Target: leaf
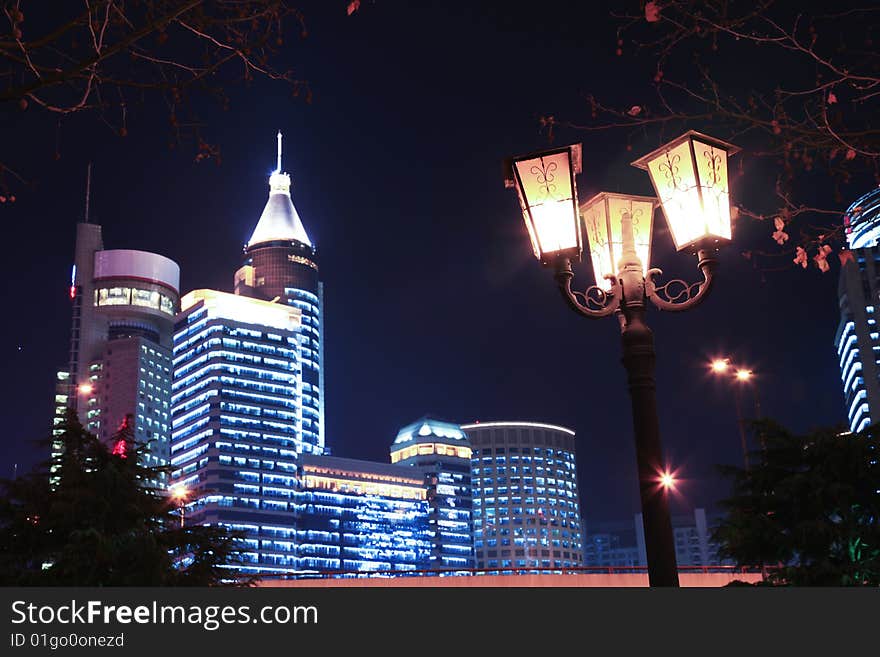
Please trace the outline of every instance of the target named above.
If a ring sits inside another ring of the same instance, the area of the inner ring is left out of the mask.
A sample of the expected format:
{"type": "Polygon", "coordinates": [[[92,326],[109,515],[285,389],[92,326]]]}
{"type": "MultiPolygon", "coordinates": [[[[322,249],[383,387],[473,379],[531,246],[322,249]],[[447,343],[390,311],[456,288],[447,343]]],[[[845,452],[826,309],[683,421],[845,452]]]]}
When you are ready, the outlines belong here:
{"type": "Polygon", "coordinates": [[[835,94],[833,92],[829,92],[827,100],[828,104],[833,104],[837,103],[837,99],[835,94]]]}
{"type": "Polygon", "coordinates": [[[840,260],[841,266],[845,266],[847,262],[855,262],[853,252],[849,250],[843,250],[838,253],[839,260],[840,260]]]}
{"type": "Polygon", "coordinates": [[[780,231],[784,228],[785,224],[784,220],[780,217],[776,216],[774,220],[774,224],[776,229],[780,231]]]}
{"type": "Polygon", "coordinates": [[[641,113],[642,109],[639,105],[634,105],[629,109],[627,113],[628,115],[633,117],[637,116],[641,113]]]}
{"type": "Polygon", "coordinates": [[[781,230],[777,230],[772,234],[772,238],[778,243],[776,244],[782,245],[789,239],[789,235],[785,232],[781,230]]]}
{"type": "Polygon", "coordinates": [[[848,160],[852,160],[856,157],[856,153],[854,149],[850,148],[851,149],[848,149],[845,155],[845,159],[848,160]]]}
{"type": "Polygon", "coordinates": [[[645,6],[645,17],[647,22],[658,22],[660,19],[660,8],[657,3],[653,1],[648,1],[645,6]]]}
{"type": "Polygon", "coordinates": [[[819,247],[817,255],[813,259],[819,269],[822,273],[829,271],[829,265],[827,261],[827,256],[832,252],[832,248],[827,244],[819,247]]]}
{"type": "Polygon", "coordinates": [[[808,263],[806,252],[802,247],[798,246],[796,250],[796,257],[793,262],[800,265],[805,269],[807,267],[808,263]]]}
{"type": "Polygon", "coordinates": [[[347,15],[351,15],[359,9],[360,4],[360,0],[352,0],[347,6],[347,15]]]}

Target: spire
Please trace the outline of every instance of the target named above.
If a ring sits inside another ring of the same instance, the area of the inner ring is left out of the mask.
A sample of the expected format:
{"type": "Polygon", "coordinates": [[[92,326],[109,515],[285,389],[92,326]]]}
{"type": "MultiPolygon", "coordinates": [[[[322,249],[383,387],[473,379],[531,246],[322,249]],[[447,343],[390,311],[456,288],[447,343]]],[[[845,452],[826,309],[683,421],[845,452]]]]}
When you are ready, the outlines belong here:
{"type": "Polygon", "coordinates": [[[280,129],[277,134],[277,162],[276,173],[281,173],[281,166],[282,144],[282,134],[280,129]]]}
{"type": "Polygon", "coordinates": [[[290,195],[290,175],[281,171],[281,158],[282,134],[279,129],[277,136],[277,168],[269,177],[270,194],[262,214],[247,244],[248,247],[267,242],[292,240],[297,241],[308,246],[312,246],[298,213],[292,202],[290,195]]]}

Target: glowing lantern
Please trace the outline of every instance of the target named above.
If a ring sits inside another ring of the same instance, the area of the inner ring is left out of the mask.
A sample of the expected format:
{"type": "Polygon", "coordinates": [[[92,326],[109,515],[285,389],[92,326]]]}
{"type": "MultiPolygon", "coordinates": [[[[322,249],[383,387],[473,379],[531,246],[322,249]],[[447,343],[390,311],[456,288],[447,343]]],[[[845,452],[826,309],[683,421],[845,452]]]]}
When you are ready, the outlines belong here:
{"type": "Polygon", "coordinates": [[[677,250],[721,242],[729,242],[732,236],[729,194],[728,157],[740,151],[738,147],[693,131],[690,131],[634,162],[633,166],[647,170],[664,212],[677,250]]]}
{"type": "Polygon", "coordinates": [[[603,192],[581,206],[581,216],[587,236],[597,286],[610,291],[611,285],[606,276],[616,276],[620,270],[620,263],[624,249],[631,239],[635,253],[641,262],[644,276],[649,266],[653,213],[658,201],[655,198],[603,192]]]}
{"type": "Polygon", "coordinates": [[[581,171],[581,144],[574,144],[569,146],[516,157],[510,161],[510,176],[506,182],[507,186],[516,186],[524,219],[536,257],[546,265],[563,256],[579,261],[582,250],[582,240],[579,221],[575,175],[581,171]]]}

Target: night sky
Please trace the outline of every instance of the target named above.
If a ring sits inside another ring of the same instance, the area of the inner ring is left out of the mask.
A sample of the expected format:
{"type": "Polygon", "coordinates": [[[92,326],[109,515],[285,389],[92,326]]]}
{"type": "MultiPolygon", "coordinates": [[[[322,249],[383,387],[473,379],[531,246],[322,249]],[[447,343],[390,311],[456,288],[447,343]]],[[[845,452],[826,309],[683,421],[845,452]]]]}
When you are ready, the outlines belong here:
{"type": "MultiPolygon", "coordinates": [[[[128,137],[120,138],[92,116],[70,117],[59,127],[43,113],[4,110],[1,160],[14,162],[34,183],[0,209],[5,238],[2,400],[6,401],[0,476],[30,467],[44,455],[32,442],[50,432],[55,371],[67,361],[70,315],[67,289],[74,249],[75,223],[82,218],[86,163],[93,161],[92,218],[104,226],[105,248],[134,248],[162,253],[181,264],[182,292],[204,287],[230,291],[242,249],[266,203],[268,174],[274,167],[276,129],[284,132],[284,169],[292,175],[292,198],[316,247],[325,288],[326,440],[335,455],[388,461],[388,446],[399,428],[425,414],[454,421],[531,420],[565,425],[576,430],[583,516],[588,522],[629,518],[639,509],[631,418],[616,319],[589,320],[573,314],[558,297],[551,275],[533,259],[514,192],[503,187],[502,158],[547,146],[539,116],[585,120],[584,92],[603,89],[614,102],[651,102],[651,62],[615,57],[616,35],[606,9],[581,2],[544,12],[518,3],[364,2],[357,14],[347,18],[343,1],[305,4],[309,37],[289,40],[285,56],[312,85],[315,100],[309,105],[281,84],[259,83],[232,91],[229,112],[208,104],[202,112],[206,136],[222,148],[222,164],[194,163],[192,145],[168,146],[167,113],[151,104],[129,108],[128,137]]],[[[792,267],[761,273],[739,252],[751,248],[774,250],[769,225],[740,223],[732,246],[722,253],[716,288],[702,306],[682,314],[649,313],[658,352],[657,386],[663,448],[682,479],[673,511],[715,507],[728,490],[713,464],[743,462],[731,386],[707,376],[706,359],[723,354],[756,370],[764,413],[798,431],[845,421],[833,338],[838,320],[836,261],[829,274],[792,267]]],[[[578,180],[581,201],[602,189],[652,195],[649,178],[628,163],[659,144],[645,140],[627,153],[625,134],[560,131],[554,143],[584,142],[584,171],[578,180]]],[[[661,212],[655,218],[653,265],[698,280],[695,258],[674,252],[661,212]]],[[[772,192],[772,175],[756,187],[734,186],[733,196],[772,192]]],[[[575,271],[583,287],[593,275],[585,262],[575,271]]]]}

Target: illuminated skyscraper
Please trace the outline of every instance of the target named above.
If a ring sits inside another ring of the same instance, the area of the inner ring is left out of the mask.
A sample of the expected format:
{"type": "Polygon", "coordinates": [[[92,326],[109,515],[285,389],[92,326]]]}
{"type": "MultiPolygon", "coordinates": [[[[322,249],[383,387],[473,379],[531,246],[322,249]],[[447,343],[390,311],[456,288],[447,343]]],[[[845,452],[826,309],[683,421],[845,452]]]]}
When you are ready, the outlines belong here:
{"type": "Polygon", "coordinates": [[[471,449],[468,437],[457,424],[424,418],[401,429],[392,445],[390,454],[392,463],[412,467],[418,470],[424,478],[430,510],[430,525],[433,530],[432,548],[428,567],[432,569],[474,568],[473,539],[472,534],[471,449]]]}
{"type": "MultiPolygon", "coordinates": [[[[162,255],[136,250],[104,250],[100,225],[84,221],[77,225],[75,256],[69,292],[72,303],[72,317],[69,365],[57,374],[55,416],[53,434],[58,436],[66,407],[74,408],[84,426],[104,441],[108,441],[129,415],[133,424],[135,441],[146,445],[145,466],[167,465],[169,454],[171,370],[171,337],[175,313],[178,309],[179,266],[162,255]]],[[[163,488],[166,477],[162,473],[153,484],[163,488]]],[[[51,448],[54,454],[62,448],[57,440],[51,448]]]]}
{"type": "Polygon", "coordinates": [[[845,223],[850,250],[843,253],[838,290],[841,317],[835,338],[849,426],[852,431],[860,431],[880,418],[880,329],[878,329],[876,308],[880,308],[880,209],[880,187],[855,201],[845,213],[845,223]]]}
{"type": "Polygon", "coordinates": [[[460,426],[470,438],[472,448],[473,528],[477,567],[483,569],[520,567],[543,568],[574,567],[584,565],[576,468],[574,431],[558,426],[529,422],[482,422],[460,426]]]}
{"type": "Polygon", "coordinates": [[[278,132],[277,168],[269,177],[269,196],[261,216],[244,250],[244,263],[234,276],[234,293],[269,301],[275,301],[295,307],[301,311],[302,317],[297,333],[302,346],[303,404],[304,415],[302,428],[304,451],[319,454],[324,452],[324,383],[322,330],[323,320],[323,287],[318,277],[317,252],[308,236],[290,195],[290,175],[281,171],[281,133],[278,132]]]}
{"type": "Polygon", "coordinates": [[[172,485],[185,488],[187,523],[221,525],[247,534],[242,544],[245,573],[280,574],[296,571],[296,510],[294,501],[300,458],[305,445],[301,429],[304,419],[300,341],[301,311],[295,307],[211,290],[198,290],[185,294],[175,328],[172,400],[172,485]]]}

